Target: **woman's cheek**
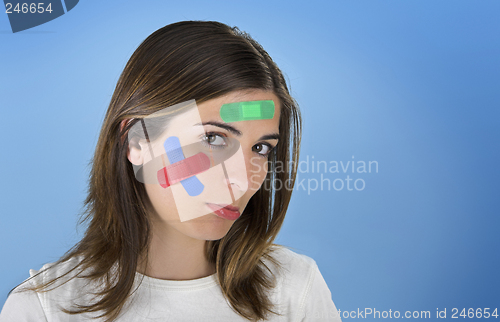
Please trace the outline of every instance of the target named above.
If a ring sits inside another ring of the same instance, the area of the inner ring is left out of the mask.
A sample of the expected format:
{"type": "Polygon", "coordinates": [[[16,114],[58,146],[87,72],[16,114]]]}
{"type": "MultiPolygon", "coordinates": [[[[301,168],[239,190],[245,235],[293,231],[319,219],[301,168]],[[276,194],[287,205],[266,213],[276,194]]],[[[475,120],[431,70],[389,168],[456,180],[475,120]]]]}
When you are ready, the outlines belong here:
{"type": "Polygon", "coordinates": [[[253,166],[250,172],[250,176],[249,180],[250,184],[250,190],[255,191],[259,190],[263,183],[266,177],[268,168],[267,161],[260,160],[255,157],[252,161],[253,166]]]}

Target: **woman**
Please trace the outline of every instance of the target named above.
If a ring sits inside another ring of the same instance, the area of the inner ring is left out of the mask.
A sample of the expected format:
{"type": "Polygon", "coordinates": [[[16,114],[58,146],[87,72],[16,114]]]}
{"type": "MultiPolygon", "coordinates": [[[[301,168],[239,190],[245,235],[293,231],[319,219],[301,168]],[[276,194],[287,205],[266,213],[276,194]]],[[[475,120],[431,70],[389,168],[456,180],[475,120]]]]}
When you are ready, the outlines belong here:
{"type": "Polygon", "coordinates": [[[282,225],[290,199],[296,174],[301,130],[301,120],[297,104],[290,95],[282,73],[263,48],[247,34],[219,22],[185,21],[165,26],[149,36],[133,54],[119,79],[104,121],[93,160],[84,220],[89,224],[83,239],[55,263],[46,264],[40,271],[30,270],[31,277],[10,293],[0,316],[0,321],[85,321],[95,318],[100,321],[339,321],[330,292],[314,260],[273,243],[282,225]]]}

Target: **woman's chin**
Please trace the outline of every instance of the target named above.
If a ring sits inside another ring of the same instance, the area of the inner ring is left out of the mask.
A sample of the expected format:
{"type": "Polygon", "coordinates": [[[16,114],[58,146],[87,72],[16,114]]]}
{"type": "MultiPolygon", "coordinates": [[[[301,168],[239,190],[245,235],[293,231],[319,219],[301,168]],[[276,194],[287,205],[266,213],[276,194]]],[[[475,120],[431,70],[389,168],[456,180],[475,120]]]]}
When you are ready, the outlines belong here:
{"type": "Polygon", "coordinates": [[[192,221],[190,232],[191,237],[202,240],[218,240],[222,238],[227,234],[231,227],[234,221],[227,220],[219,217],[213,214],[208,214],[192,221]]]}

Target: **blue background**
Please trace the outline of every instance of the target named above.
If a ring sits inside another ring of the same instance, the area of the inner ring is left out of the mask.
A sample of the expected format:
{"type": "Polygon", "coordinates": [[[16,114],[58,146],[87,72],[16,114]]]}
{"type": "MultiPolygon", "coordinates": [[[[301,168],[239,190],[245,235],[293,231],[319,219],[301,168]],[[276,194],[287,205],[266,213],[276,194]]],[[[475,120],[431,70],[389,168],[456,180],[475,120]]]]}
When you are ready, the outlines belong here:
{"type": "Polygon", "coordinates": [[[285,244],[315,259],[328,285],[338,309],[347,311],[371,307],[381,311],[432,311],[447,309],[449,319],[452,308],[500,307],[499,213],[500,149],[500,1],[330,1],[307,3],[284,1],[105,1],[83,0],[70,12],[39,27],[12,34],[6,13],[0,13],[0,109],[1,113],[0,192],[0,304],[5,301],[8,291],[29,276],[29,268],[39,269],[44,263],[53,262],[82,237],[84,230],[75,228],[86,192],[89,166],[103,118],[119,76],[131,54],[147,36],[164,25],[183,20],[217,20],[244,30],[261,43],[285,74],[304,117],[304,132],[301,160],[346,161],[378,161],[378,173],[323,173],[327,179],[364,179],[365,190],[307,190],[307,181],[321,180],[319,173],[300,173],[306,188],[295,191],[278,243],[285,244]]]}

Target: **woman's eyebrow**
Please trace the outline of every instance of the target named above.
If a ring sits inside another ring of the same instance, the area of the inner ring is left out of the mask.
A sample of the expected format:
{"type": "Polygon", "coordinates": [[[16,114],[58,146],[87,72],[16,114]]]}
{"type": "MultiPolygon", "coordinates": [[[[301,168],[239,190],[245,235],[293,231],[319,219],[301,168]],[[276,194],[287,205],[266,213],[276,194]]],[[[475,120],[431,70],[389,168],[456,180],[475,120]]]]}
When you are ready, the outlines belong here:
{"type": "Polygon", "coordinates": [[[242,134],[243,133],[232,126],[227,124],[228,123],[224,123],[216,121],[209,121],[207,122],[197,123],[194,125],[211,125],[222,128],[238,136],[241,136],[242,134]]]}
{"type": "Polygon", "coordinates": [[[279,140],[279,134],[277,133],[272,133],[274,134],[270,134],[262,136],[259,140],[279,140]]]}
{"type": "MultiPolygon", "coordinates": [[[[242,136],[242,132],[238,130],[229,124],[216,121],[206,121],[208,122],[197,123],[193,125],[211,125],[222,128],[238,136],[242,136]]],[[[271,134],[264,135],[258,140],[279,140],[279,133],[273,133],[271,134]]]]}

